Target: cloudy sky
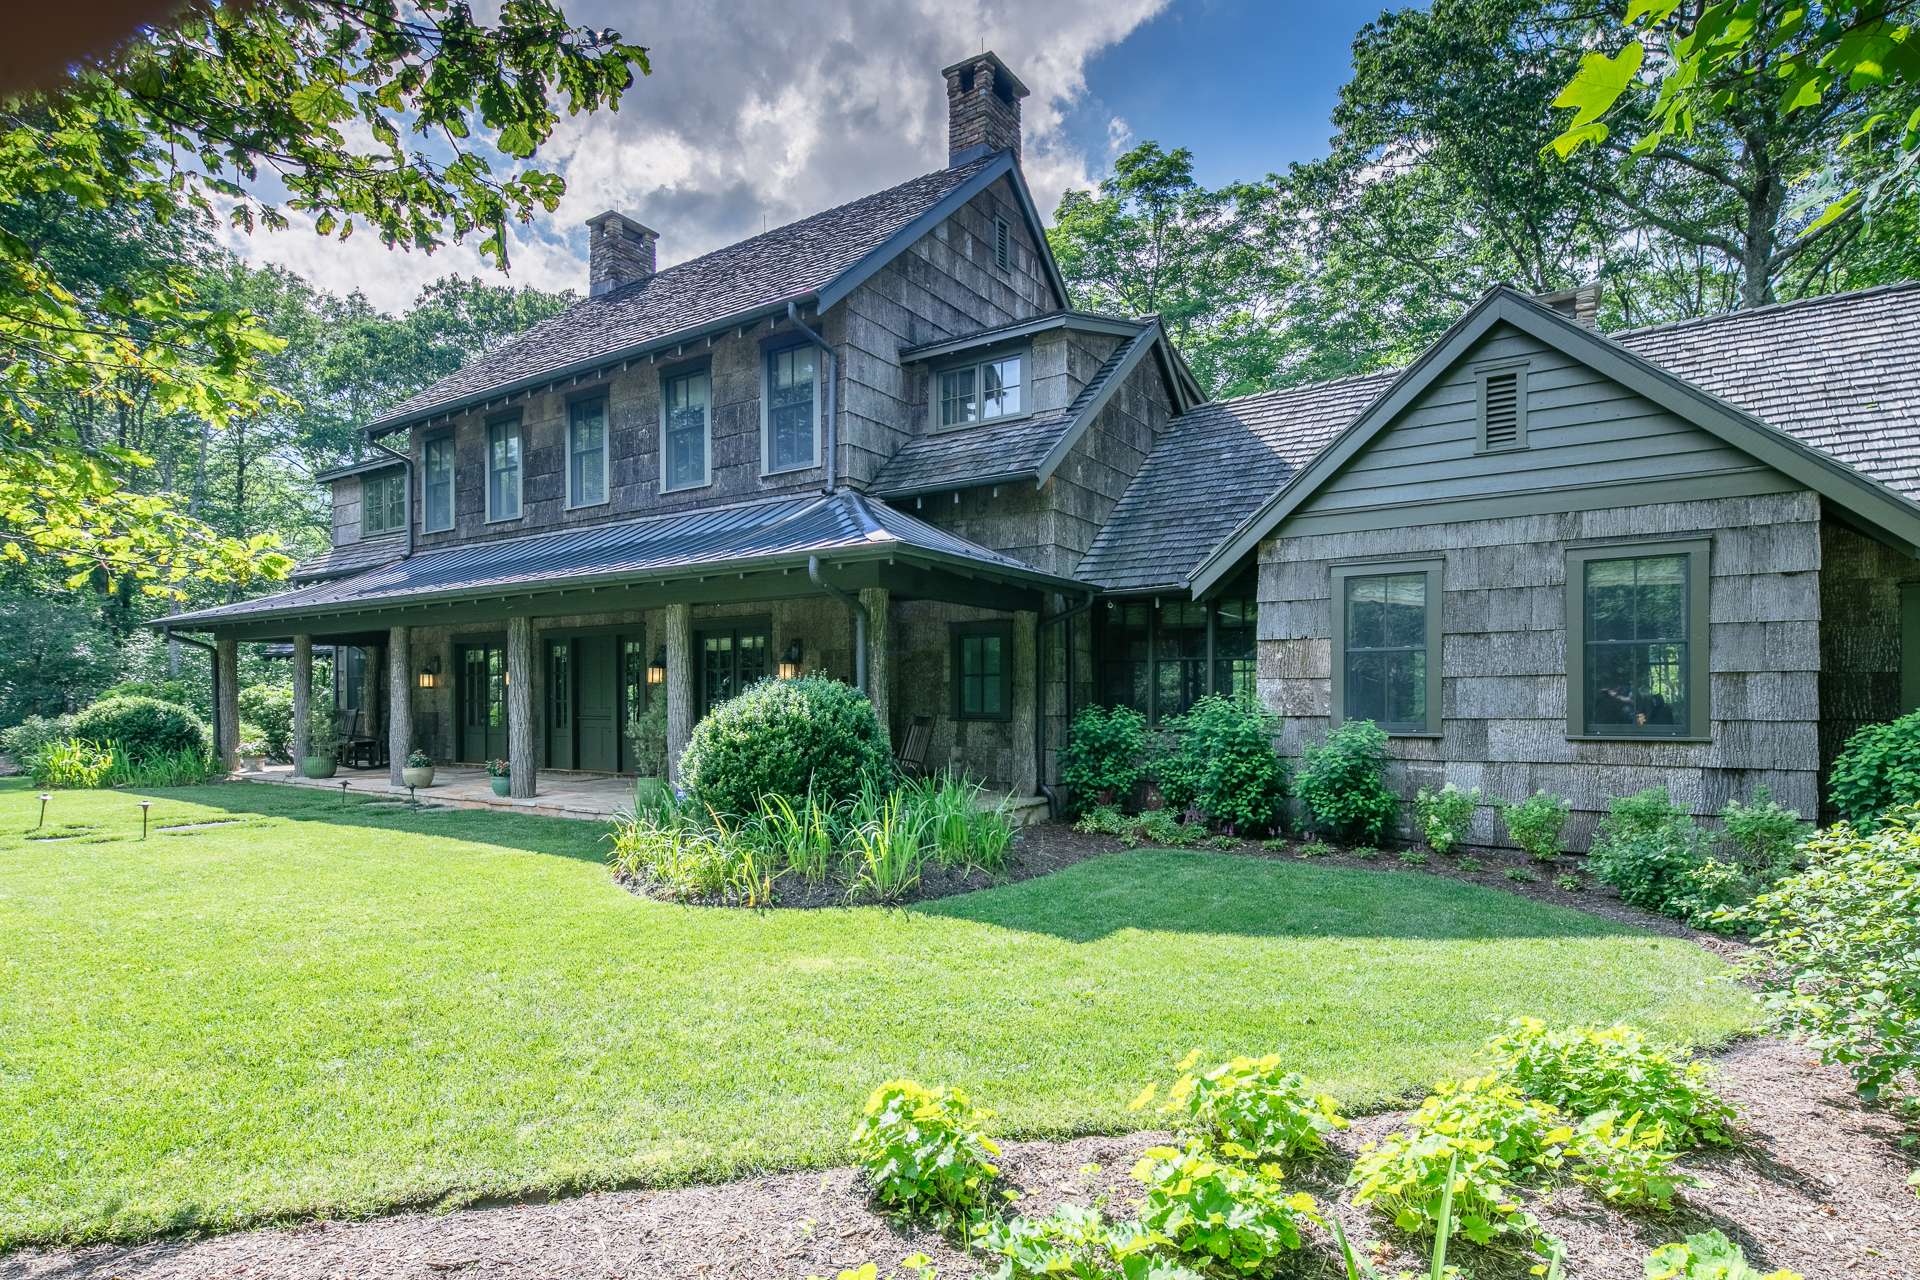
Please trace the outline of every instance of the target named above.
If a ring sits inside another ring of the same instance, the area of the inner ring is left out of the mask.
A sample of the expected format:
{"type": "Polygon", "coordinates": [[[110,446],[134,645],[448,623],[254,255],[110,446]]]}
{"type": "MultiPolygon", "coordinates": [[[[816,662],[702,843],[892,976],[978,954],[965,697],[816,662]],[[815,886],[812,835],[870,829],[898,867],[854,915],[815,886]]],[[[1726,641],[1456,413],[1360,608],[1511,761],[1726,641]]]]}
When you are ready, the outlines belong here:
{"type": "MultiPolygon", "coordinates": [[[[585,288],[585,217],[616,208],[660,230],[662,266],[941,166],[945,160],[944,86],[938,69],[984,46],[996,50],[1033,91],[1024,104],[1024,168],[1045,214],[1064,190],[1096,180],[1116,150],[1142,138],[1191,147],[1206,181],[1255,176],[1325,151],[1328,110],[1347,71],[1352,33],[1380,9],[1381,0],[1297,4],[1263,0],[678,0],[567,0],[575,22],[612,27],[650,48],[654,72],[636,83],[617,112],[567,119],[534,163],[564,175],[569,190],[556,213],[514,230],[511,280],[547,288],[585,288]]],[[[338,293],[360,288],[380,307],[402,309],[423,283],[450,272],[480,273],[484,265],[469,245],[426,256],[393,253],[366,236],[343,243],[318,239],[297,222],[293,231],[233,237],[233,246],[251,260],[279,263],[338,293]]]]}

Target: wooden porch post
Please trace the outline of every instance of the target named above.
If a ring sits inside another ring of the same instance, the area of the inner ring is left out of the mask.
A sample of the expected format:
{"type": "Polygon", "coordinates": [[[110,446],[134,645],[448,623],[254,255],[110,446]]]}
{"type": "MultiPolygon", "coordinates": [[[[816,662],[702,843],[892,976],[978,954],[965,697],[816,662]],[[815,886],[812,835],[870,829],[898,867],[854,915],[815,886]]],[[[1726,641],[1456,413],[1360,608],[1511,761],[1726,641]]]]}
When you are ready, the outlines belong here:
{"type": "Polygon", "coordinates": [[[1037,719],[1039,690],[1037,634],[1038,614],[1032,611],[1018,611],[1013,614],[1012,643],[1013,647],[1011,744],[1012,776],[1008,781],[1013,792],[1021,796],[1035,794],[1038,762],[1037,719]]]}
{"type": "Polygon", "coordinates": [[[379,645],[362,646],[361,692],[360,701],[362,724],[357,728],[359,732],[371,738],[379,728],[378,707],[378,690],[381,683],[381,664],[382,652],[379,645]]]}
{"type": "Polygon", "coordinates": [[[405,785],[402,772],[407,754],[411,750],[412,728],[410,684],[410,632],[404,625],[390,628],[387,647],[388,659],[388,738],[390,786],[399,787],[405,785]]]}
{"type": "Polygon", "coordinates": [[[861,588],[859,598],[868,616],[866,634],[868,650],[866,673],[868,695],[876,713],[883,739],[891,749],[891,643],[889,613],[890,591],[885,588],[861,588]]]}
{"type": "Polygon", "coordinates": [[[217,694],[215,730],[218,746],[218,764],[222,773],[230,773],[237,768],[239,723],[237,661],[237,642],[230,634],[216,637],[216,676],[217,694]]]}
{"type": "Polygon", "coordinates": [[[665,640],[667,652],[667,765],[669,782],[676,784],[680,781],[679,759],[689,742],[694,725],[694,695],[693,640],[690,603],[676,603],[665,607],[665,640]]]}
{"type": "Polygon", "coordinates": [[[523,615],[508,619],[507,638],[507,708],[509,737],[510,795],[517,799],[533,798],[537,792],[536,729],[533,693],[535,681],[531,619],[523,615]]]}
{"type": "Polygon", "coordinates": [[[312,700],[312,639],[310,634],[298,633],[293,638],[293,717],[291,753],[296,777],[300,777],[304,761],[311,752],[310,724],[312,700]]]}

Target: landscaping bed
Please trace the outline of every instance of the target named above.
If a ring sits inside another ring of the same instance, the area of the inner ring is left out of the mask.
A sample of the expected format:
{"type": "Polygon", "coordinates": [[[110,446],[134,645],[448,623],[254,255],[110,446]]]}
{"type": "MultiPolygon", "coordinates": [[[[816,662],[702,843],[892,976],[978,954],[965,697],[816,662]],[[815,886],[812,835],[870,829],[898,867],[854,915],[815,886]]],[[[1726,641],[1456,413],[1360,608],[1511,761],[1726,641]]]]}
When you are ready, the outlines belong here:
{"type": "MultiPolygon", "coordinates": [[[[485,1280],[523,1280],[554,1275],[669,1280],[700,1276],[799,1280],[876,1260],[884,1268],[916,1250],[933,1258],[942,1280],[965,1280],[986,1265],[929,1228],[903,1225],[874,1211],[862,1176],[848,1167],[670,1190],[609,1192],[562,1200],[244,1233],[205,1241],[19,1253],[0,1263],[8,1280],[198,1280],[243,1275],[255,1280],[328,1280],[345,1275],[407,1280],[454,1276],[485,1280]]],[[[1569,1246],[1569,1280],[1641,1280],[1647,1250],[1691,1232],[1718,1227],[1764,1268],[1790,1268],[1812,1279],[1909,1280],[1920,1273],[1920,1201],[1902,1184],[1909,1168],[1893,1117],[1858,1103],[1843,1072],[1819,1065],[1808,1051],[1772,1039],[1742,1044],[1717,1057],[1720,1091],[1742,1111],[1742,1147],[1689,1158],[1685,1164],[1711,1184],[1688,1192],[1673,1214],[1621,1214],[1577,1187],[1533,1205],[1544,1226],[1569,1246]]],[[[1041,1215],[1060,1202],[1088,1203],[1104,1191],[1118,1207],[1138,1191],[1127,1172],[1139,1152],[1167,1135],[1138,1134],[1010,1144],[1001,1165],[1008,1181],[1022,1192],[1021,1212],[1041,1215]]],[[[1338,1185],[1360,1142],[1400,1124],[1406,1113],[1384,1112],[1362,1118],[1334,1139],[1335,1151],[1299,1180],[1352,1225],[1375,1221],[1343,1200],[1338,1185]]],[[[1452,1256],[1480,1277],[1520,1280],[1529,1264],[1517,1254],[1491,1255],[1461,1244],[1452,1256]]],[[[1325,1233],[1314,1231],[1309,1245],[1277,1274],[1333,1278],[1339,1272],[1325,1233]]],[[[1425,1271],[1422,1258],[1388,1250],[1388,1264],[1425,1271]]],[[[1382,1233],[1356,1230],[1357,1244],[1382,1233]]]]}

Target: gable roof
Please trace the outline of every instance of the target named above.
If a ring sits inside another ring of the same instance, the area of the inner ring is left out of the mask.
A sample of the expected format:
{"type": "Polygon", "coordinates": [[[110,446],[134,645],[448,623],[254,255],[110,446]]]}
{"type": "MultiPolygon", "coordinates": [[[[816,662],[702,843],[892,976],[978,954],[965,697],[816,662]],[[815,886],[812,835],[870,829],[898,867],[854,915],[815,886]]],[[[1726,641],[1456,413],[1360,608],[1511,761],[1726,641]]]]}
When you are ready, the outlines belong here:
{"type": "Polygon", "coordinates": [[[784,311],[788,303],[810,299],[823,312],[996,180],[1007,178],[1041,250],[1041,262],[1063,305],[1067,290],[1046,244],[1043,226],[1012,153],[1004,151],[920,177],[676,265],[620,289],[581,300],[393,407],[368,426],[369,435],[380,436],[422,420],[582,373],[734,325],[784,311]]]}
{"type": "Polygon", "coordinates": [[[1150,355],[1157,354],[1177,410],[1200,399],[1191,376],[1169,343],[1157,318],[1129,323],[1134,336],[1118,344],[1067,406],[1007,423],[963,430],[940,431],[909,441],[889,459],[871,485],[875,495],[896,498],[968,487],[1024,481],[1044,485],[1130,375],[1150,355]]]}
{"type": "Polygon", "coordinates": [[[235,624],[516,594],[650,583],[802,565],[815,554],[841,561],[897,558],[906,562],[960,568],[971,574],[1044,590],[1079,590],[1078,584],[1046,573],[847,489],[817,493],[465,544],[397,558],[364,572],[237,603],[156,619],[154,625],[191,631],[212,624],[235,624]]]}

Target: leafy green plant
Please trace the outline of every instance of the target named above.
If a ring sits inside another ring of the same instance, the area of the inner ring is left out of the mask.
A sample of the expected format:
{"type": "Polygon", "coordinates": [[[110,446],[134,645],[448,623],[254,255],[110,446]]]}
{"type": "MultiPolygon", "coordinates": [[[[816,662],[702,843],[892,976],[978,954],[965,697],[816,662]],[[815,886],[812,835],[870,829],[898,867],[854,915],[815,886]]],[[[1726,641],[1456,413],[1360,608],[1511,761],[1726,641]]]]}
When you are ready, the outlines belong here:
{"type": "Polygon", "coordinates": [[[1920,804],[1889,809],[1869,831],[1842,822],[1812,837],[1802,848],[1806,868],[1784,878],[1744,907],[1728,914],[1753,933],[1758,952],[1746,967],[1760,989],[1766,1011],[1776,1029],[1808,1038],[1827,1062],[1845,1066],[1865,1097],[1879,1097],[1920,1072],[1920,804]]]}
{"type": "Polygon", "coordinates": [[[1706,861],[1706,839],[1691,817],[1674,805],[1665,787],[1655,787],[1611,801],[1608,816],[1600,823],[1589,852],[1588,870],[1598,879],[1617,888],[1627,903],[1666,913],[1686,890],[1688,873],[1706,861]]]}
{"type": "Polygon", "coordinates": [[[22,768],[31,769],[34,756],[48,744],[73,737],[73,717],[69,715],[47,716],[30,715],[19,723],[0,731],[0,754],[9,758],[22,768]]]}
{"type": "Polygon", "coordinates": [[[1178,820],[1173,811],[1165,809],[1144,812],[1133,825],[1132,830],[1143,841],[1150,844],[1177,847],[1189,847],[1201,841],[1206,835],[1205,827],[1198,823],[1184,823],[1178,820]]]}
{"type": "Polygon", "coordinates": [[[757,812],[762,796],[780,795],[799,800],[815,790],[826,796],[852,796],[866,785],[882,783],[892,775],[892,758],[869,699],[851,686],[825,676],[811,675],[790,680],[764,679],[713,709],[695,728],[680,763],[684,788],[704,807],[717,814],[744,816],[757,812]]]}
{"type": "Polygon", "coordinates": [[[1542,788],[1521,801],[1504,805],[1500,811],[1509,835],[1519,847],[1536,860],[1550,861],[1556,858],[1561,848],[1561,836],[1570,812],[1568,801],[1542,788]]]}
{"type": "Polygon", "coordinates": [[[1332,730],[1323,743],[1307,746],[1296,786],[1314,829],[1339,839],[1379,843],[1385,838],[1397,814],[1400,803],[1386,785],[1387,735],[1374,722],[1364,720],[1347,720],[1332,730]]]}
{"type": "Polygon", "coordinates": [[[1485,864],[1480,858],[1469,856],[1462,856],[1456,863],[1457,867],[1462,871],[1473,873],[1477,873],[1485,869],[1485,864]]]}
{"type": "Polygon", "coordinates": [[[101,785],[112,787],[129,787],[152,788],[198,785],[208,780],[217,771],[211,752],[188,748],[177,751],[150,755],[137,760],[131,759],[115,746],[111,765],[101,785]]]}
{"type": "Polygon", "coordinates": [[[1162,1146],[1147,1149],[1131,1171],[1144,1188],[1140,1222],[1149,1231],[1166,1237],[1175,1252],[1226,1272],[1243,1275],[1268,1269],[1275,1259],[1302,1246],[1301,1222],[1319,1220],[1314,1200],[1303,1193],[1288,1194],[1280,1182],[1276,1165],[1252,1169],[1214,1159],[1200,1144],[1190,1143],[1184,1149],[1162,1146]]]}
{"type": "Polygon", "coordinates": [[[1762,881],[1741,865],[1709,857],[1681,873],[1671,898],[1665,908],[1669,913],[1696,927],[1721,932],[1736,932],[1738,927],[1726,910],[1747,902],[1763,888],[1762,881]]]}
{"type": "Polygon", "coordinates": [[[291,760],[293,721],[293,691],[290,683],[254,683],[243,685],[238,694],[238,702],[241,719],[259,728],[261,752],[276,760],[291,760]]]}
{"type": "Polygon", "coordinates": [[[1582,1119],[1608,1114],[1660,1126],[1671,1146],[1684,1150],[1704,1144],[1732,1145],[1737,1114],[1712,1088],[1713,1069],[1703,1061],[1649,1046],[1637,1029],[1623,1024],[1604,1028],[1580,1026],[1551,1030],[1537,1018],[1516,1018],[1486,1047],[1496,1075],[1528,1095],[1582,1119]]]}
{"type": "Polygon", "coordinates": [[[1287,792],[1287,769],[1273,748],[1276,720],[1246,700],[1211,695],[1201,698],[1179,722],[1181,777],[1192,780],[1191,804],[1209,820],[1237,834],[1255,834],[1272,829],[1279,822],[1287,792]]]}
{"type": "MultiPolygon", "coordinates": [[[[1074,830],[1086,834],[1095,834],[1119,837],[1132,835],[1135,831],[1137,824],[1117,807],[1110,805],[1097,805],[1086,809],[1075,822],[1074,830]]],[[[1169,816],[1167,822],[1176,828],[1179,824],[1169,816]]]]}
{"type": "Polygon", "coordinates": [[[1177,718],[1165,721],[1148,738],[1145,771],[1147,777],[1157,786],[1163,805],[1178,815],[1196,809],[1203,782],[1206,762],[1196,748],[1182,721],[1177,718]]]}
{"type": "Polygon", "coordinates": [[[1367,861],[1373,860],[1380,856],[1381,851],[1378,847],[1371,845],[1360,845],[1349,850],[1350,856],[1358,860],[1367,861]]]}
{"type": "MultiPolygon", "coordinates": [[[[1279,1054],[1259,1058],[1237,1057],[1199,1074],[1192,1071],[1200,1055],[1197,1049],[1177,1066],[1180,1076],[1168,1089],[1158,1110],[1178,1118],[1177,1127],[1183,1137],[1204,1142],[1211,1151],[1238,1162],[1290,1161],[1323,1153],[1327,1135],[1348,1125],[1330,1096],[1308,1092],[1301,1075],[1283,1070],[1279,1054]]],[[[1154,1103],[1158,1086],[1149,1085],[1131,1104],[1136,1111],[1154,1103]]]]}
{"type": "Polygon", "coordinates": [[[1088,706],[1073,718],[1061,760],[1061,779],[1071,790],[1074,804],[1081,809],[1094,805],[1125,804],[1143,773],[1143,755],[1146,745],[1146,720],[1140,713],[1126,706],[1088,706]]]}
{"type": "Polygon", "coordinates": [[[1138,1222],[1109,1221],[1100,1210],[1066,1202],[1046,1217],[987,1221],[976,1226],[973,1239],[981,1250],[1000,1259],[998,1268],[986,1274],[993,1280],[1124,1280],[1200,1280],[1200,1273],[1156,1255],[1157,1251],[1174,1243],[1168,1236],[1148,1229],[1138,1222]]]}
{"type": "Polygon", "coordinates": [[[1854,732],[1828,773],[1828,797],[1837,812],[1857,829],[1870,829],[1882,814],[1895,807],[1920,801],[1920,711],[1914,711],[1890,722],[1868,725],[1854,732]]]}
{"type": "Polygon", "coordinates": [[[1674,1194],[1687,1187],[1698,1185],[1698,1179],[1673,1167],[1681,1154],[1671,1146],[1662,1125],[1637,1114],[1622,1121],[1612,1112],[1603,1112],[1580,1125],[1572,1144],[1571,1176],[1595,1189],[1605,1200],[1629,1208],[1671,1210],[1674,1194]]]}
{"type": "Polygon", "coordinates": [[[839,834],[836,808],[810,792],[805,798],[797,803],[789,797],[776,795],[763,798],[760,810],[749,825],[770,856],[812,885],[825,880],[834,861],[839,834]]]}
{"type": "Polygon", "coordinates": [[[1524,866],[1512,866],[1504,869],[1503,876],[1512,883],[1536,883],[1540,880],[1538,875],[1524,866]]]}
{"type": "Polygon", "coordinates": [[[983,1129],[992,1115],[974,1107],[964,1091],[943,1086],[928,1088],[905,1078],[883,1082],[870,1094],[852,1139],[855,1153],[881,1205],[912,1214],[924,1214],[941,1221],[973,1222],[985,1207],[1000,1150],[983,1129]]]}
{"type": "Polygon", "coordinates": [[[68,738],[43,745],[31,759],[32,780],[36,786],[53,789],[91,789],[105,786],[116,759],[113,744],[96,742],[81,738],[68,738]]]}
{"type": "Polygon", "coordinates": [[[98,743],[114,742],[133,759],[185,750],[206,750],[211,739],[205,722],[184,706],[138,695],[99,700],[75,716],[72,731],[75,737],[98,743]]]}
{"type": "Polygon", "coordinates": [[[631,713],[626,728],[636,771],[640,776],[662,778],[668,773],[667,699],[663,696],[650,696],[645,699],[645,705],[631,713]]]}
{"type": "Polygon", "coordinates": [[[1335,846],[1324,841],[1315,840],[1302,843],[1296,850],[1297,857],[1308,859],[1329,857],[1338,852],[1335,846]]]}
{"type": "Polygon", "coordinates": [[[1212,848],[1223,851],[1231,851],[1239,848],[1240,842],[1236,837],[1225,834],[1219,834],[1210,838],[1205,842],[1212,848]]]}
{"type": "Polygon", "coordinates": [[[1420,834],[1435,853],[1444,855],[1453,852],[1469,835],[1475,810],[1480,802],[1479,789],[1463,790],[1451,782],[1436,790],[1422,786],[1415,795],[1415,817],[1420,834]]]}
{"type": "Polygon", "coordinates": [[[888,796],[873,819],[850,832],[852,864],[847,897],[854,901],[891,902],[905,895],[918,885],[928,853],[925,843],[926,818],[902,802],[901,795],[888,796]]]}
{"type": "Polygon", "coordinates": [[[1775,801],[1765,784],[1756,787],[1747,803],[1731,799],[1720,814],[1726,841],[1734,847],[1739,862],[1752,873],[1769,881],[1790,870],[1796,848],[1815,828],[1797,812],[1775,801]]]}
{"type": "Polygon", "coordinates": [[[1569,871],[1561,873],[1554,878],[1554,884],[1561,889],[1568,892],[1579,892],[1584,886],[1584,882],[1578,873],[1569,871]]]}
{"type": "Polygon", "coordinates": [[[407,754],[405,759],[406,767],[416,769],[433,767],[435,762],[432,756],[422,749],[416,748],[407,754]]]}
{"type": "Polygon", "coordinates": [[[1404,865],[1411,866],[1426,866],[1430,861],[1429,855],[1423,851],[1411,848],[1400,851],[1397,856],[1398,860],[1404,865]]]}
{"type": "Polygon", "coordinates": [[[1689,1236],[1682,1242],[1668,1244],[1655,1249],[1645,1261],[1645,1280],[1803,1280],[1798,1274],[1784,1269],[1763,1273],[1747,1262],[1741,1249],[1717,1229],[1689,1236]]]}

